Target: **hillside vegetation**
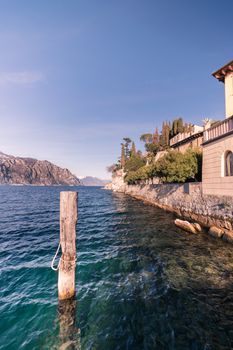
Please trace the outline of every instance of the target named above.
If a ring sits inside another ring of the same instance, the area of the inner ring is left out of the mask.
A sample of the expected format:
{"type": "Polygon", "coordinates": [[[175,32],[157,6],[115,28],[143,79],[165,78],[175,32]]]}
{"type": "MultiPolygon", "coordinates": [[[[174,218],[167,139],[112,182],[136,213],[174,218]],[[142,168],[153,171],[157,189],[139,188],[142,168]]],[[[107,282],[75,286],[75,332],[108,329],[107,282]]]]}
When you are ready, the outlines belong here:
{"type": "Polygon", "coordinates": [[[163,183],[183,183],[189,181],[201,181],[202,165],[202,153],[200,149],[188,149],[185,153],[181,153],[169,147],[169,143],[171,138],[181,132],[187,132],[191,129],[191,125],[183,122],[182,118],[177,118],[172,123],[164,121],[161,133],[158,132],[158,128],[156,128],[154,133],[146,133],[140,136],[140,140],[144,143],[145,151],[144,155],[141,151],[137,150],[135,144],[129,137],[124,138],[121,144],[121,155],[116,163],[107,168],[113,175],[118,169],[123,169],[125,174],[125,182],[129,184],[134,184],[142,180],[145,180],[157,178],[157,181],[163,183]]]}

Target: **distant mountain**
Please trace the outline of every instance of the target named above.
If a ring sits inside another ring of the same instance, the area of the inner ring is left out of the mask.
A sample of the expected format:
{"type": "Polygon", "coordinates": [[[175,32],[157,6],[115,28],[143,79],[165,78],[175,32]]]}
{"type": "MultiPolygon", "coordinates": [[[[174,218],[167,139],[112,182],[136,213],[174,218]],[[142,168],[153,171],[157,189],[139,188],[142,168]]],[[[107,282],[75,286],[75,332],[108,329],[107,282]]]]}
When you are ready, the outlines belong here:
{"type": "Polygon", "coordinates": [[[110,180],[104,180],[94,177],[88,176],[82,179],[81,180],[82,184],[85,186],[105,186],[108,182],[109,184],[110,180]]]}
{"type": "Polygon", "coordinates": [[[46,160],[42,161],[36,159],[30,158],[17,157],[0,152],[0,184],[12,184],[35,185],[81,185],[80,180],[67,169],[64,169],[57,166],[46,160]]]}

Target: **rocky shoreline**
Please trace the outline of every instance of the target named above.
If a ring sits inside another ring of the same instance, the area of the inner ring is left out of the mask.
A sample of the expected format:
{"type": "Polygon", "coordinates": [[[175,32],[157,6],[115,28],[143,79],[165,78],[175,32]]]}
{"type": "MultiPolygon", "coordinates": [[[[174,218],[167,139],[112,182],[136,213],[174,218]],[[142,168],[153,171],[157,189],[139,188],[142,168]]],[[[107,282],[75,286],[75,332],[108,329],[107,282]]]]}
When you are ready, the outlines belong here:
{"type": "Polygon", "coordinates": [[[111,190],[115,192],[122,192],[147,204],[153,205],[167,211],[172,212],[178,217],[195,223],[199,223],[205,232],[208,232],[212,237],[221,238],[228,242],[233,243],[233,198],[224,196],[209,196],[202,194],[202,183],[170,184],[150,184],[141,182],[140,184],[134,185],[128,185],[123,181],[124,175],[120,170],[113,179],[112,183],[105,186],[105,189],[111,190]]]}

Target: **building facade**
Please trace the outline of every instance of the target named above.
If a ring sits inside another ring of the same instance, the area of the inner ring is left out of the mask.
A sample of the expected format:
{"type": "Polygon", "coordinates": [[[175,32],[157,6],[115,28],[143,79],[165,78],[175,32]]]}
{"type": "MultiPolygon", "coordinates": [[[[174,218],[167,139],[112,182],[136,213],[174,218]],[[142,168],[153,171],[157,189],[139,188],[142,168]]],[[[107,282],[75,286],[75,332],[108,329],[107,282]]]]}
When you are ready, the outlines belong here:
{"type": "Polygon", "coordinates": [[[203,161],[202,182],[203,194],[218,195],[233,196],[233,60],[212,74],[213,76],[225,85],[225,120],[216,124],[204,131],[203,140],[203,161]]]}
{"type": "Polygon", "coordinates": [[[200,148],[202,147],[203,139],[203,127],[195,125],[192,125],[189,132],[180,133],[170,139],[170,147],[182,153],[183,153],[189,148],[195,149],[196,148],[200,148]]]}

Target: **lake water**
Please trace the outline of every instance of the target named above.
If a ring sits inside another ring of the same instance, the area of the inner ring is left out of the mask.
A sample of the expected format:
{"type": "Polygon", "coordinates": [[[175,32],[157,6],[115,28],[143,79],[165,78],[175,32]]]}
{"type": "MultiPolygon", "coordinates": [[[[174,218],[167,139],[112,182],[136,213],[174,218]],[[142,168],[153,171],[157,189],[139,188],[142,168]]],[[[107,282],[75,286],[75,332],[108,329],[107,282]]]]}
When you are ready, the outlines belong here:
{"type": "Polygon", "coordinates": [[[78,262],[76,274],[77,302],[71,305],[76,324],[71,327],[63,319],[58,311],[57,292],[57,273],[50,269],[50,263],[57,248],[59,236],[59,192],[71,188],[55,187],[15,187],[1,186],[0,191],[0,349],[14,350],[54,349],[111,350],[120,349],[140,350],[144,349],[185,350],[233,349],[233,245],[211,238],[205,234],[193,235],[174,227],[174,215],[149,206],[122,194],[116,194],[97,188],[76,187],[71,189],[79,191],[79,215],[77,233],[77,250],[78,262]]]}

